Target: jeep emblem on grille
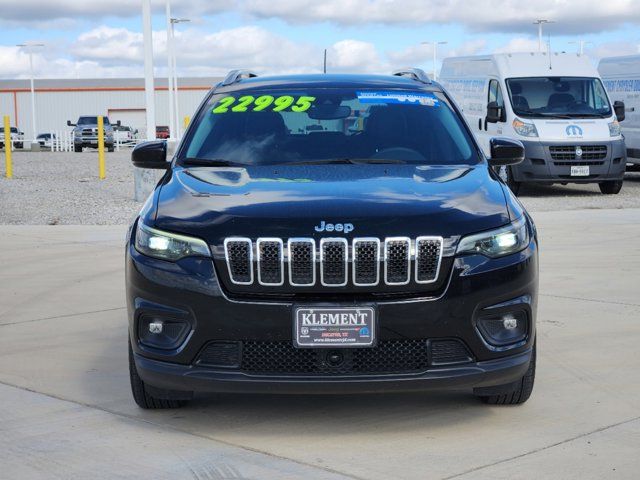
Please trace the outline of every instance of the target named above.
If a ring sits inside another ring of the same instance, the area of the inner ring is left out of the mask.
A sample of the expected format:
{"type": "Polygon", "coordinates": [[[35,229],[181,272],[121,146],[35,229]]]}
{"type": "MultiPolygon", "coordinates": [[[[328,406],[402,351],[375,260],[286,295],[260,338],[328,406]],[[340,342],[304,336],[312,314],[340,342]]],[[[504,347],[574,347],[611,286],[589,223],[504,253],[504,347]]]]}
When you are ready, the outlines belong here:
{"type": "Polygon", "coordinates": [[[320,232],[340,232],[349,233],[354,230],[354,225],[350,223],[338,223],[334,224],[330,223],[326,223],[325,221],[321,221],[319,226],[315,226],[315,231],[320,232]]]}

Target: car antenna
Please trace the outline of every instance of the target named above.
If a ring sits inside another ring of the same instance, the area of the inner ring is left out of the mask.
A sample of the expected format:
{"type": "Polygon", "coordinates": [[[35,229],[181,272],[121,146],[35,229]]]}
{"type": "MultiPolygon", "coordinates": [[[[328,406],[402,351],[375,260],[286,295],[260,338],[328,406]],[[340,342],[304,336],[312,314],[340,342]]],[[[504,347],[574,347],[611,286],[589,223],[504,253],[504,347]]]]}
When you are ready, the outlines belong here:
{"type": "Polygon", "coordinates": [[[548,37],[548,48],[549,66],[549,70],[552,70],[551,49],[551,37],[549,32],[548,37]]]}
{"type": "Polygon", "coordinates": [[[323,69],[323,73],[326,74],[327,58],[327,50],[325,47],[324,52],[324,56],[323,69]]]}

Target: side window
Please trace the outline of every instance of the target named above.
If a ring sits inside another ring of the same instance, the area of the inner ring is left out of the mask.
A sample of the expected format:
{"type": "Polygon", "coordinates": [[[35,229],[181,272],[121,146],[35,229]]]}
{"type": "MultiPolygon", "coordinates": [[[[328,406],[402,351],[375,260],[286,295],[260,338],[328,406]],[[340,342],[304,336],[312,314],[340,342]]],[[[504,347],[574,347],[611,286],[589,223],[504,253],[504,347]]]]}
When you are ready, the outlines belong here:
{"type": "Polygon", "coordinates": [[[504,101],[502,93],[501,88],[497,80],[493,79],[489,82],[488,102],[496,102],[499,107],[504,107],[504,101]]]}

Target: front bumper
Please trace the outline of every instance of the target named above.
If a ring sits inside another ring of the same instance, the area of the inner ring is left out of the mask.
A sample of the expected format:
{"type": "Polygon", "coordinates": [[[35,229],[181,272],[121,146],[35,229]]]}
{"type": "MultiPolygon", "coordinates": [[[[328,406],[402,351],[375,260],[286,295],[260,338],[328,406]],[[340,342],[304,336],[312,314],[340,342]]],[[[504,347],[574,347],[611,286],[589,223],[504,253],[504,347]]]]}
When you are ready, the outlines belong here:
{"type": "MultiPolygon", "coordinates": [[[[257,373],[237,368],[203,366],[196,361],[209,342],[292,342],[292,322],[294,301],[234,300],[227,297],[217,279],[212,260],[202,258],[186,258],[174,264],[141,255],[128,240],[126,260],[127,296],[131,342],[138,374],[148,385],[167,390],[222,392],[334,393],[376,392],[394,390],[420,390],[444,388],[490,387],[514,382],[524,375],[530,362],[535,335],[538,277],[537,242],[533,234],[529,246],[521,252],[498,259],[489,259],[480,255],[461,256],[454,260],[446,287],[437,297],[429,297],[376,301],[379,341],[411,339],[457,339],[467,347],[471,358],[467,363],[452,365],[429,365],[419,371],[375,374],[317,374],[257,373]],[[508,348],[489,345],[476,326],[478,317],[490,310],[515,308],[516,304],[527,311],[529,323],[526,339],[508,348]],[[162,350],[141,344],[138,337],[138,323],[142,316],[155,314],[184,319],[190,323],[191,331],[174,350],[162,350]]],[[[328,294],[325,303],[333,302],[328,294]]]]}
{"type": "Polygon", "coordinates": [[[364,375],[336,377],[328,376],[303,377],[299,376],[274,376],[250,375],[239,372],[211,369],[189,365],[181,365],[149,359],[138,354],[134,354],[135,363],[139,375],[144,382],[158,389],[167,390],[231,393],[325,394],[378,393],[393,391],[418,391],[460,388],[482,388],[513,383],[521,378],[527,371],[533,351],[529,349],[521,353],[493,360],[472,363],[461,366],[441,367],[431,369],[415,374],[364,375]]]}
{"type": "Polygon", "coordinates": [[[525,148],[525,160],[519,164],[511,167],[514,179],[519,182],[550,182],[591,183],[596,182],[622,180],[624,176],[626,165],[626,151],[624,139],[599,142],[589,142],[577,141],[573,143],[557,142],[523,141],[525,148]],[[569,145],[585,147],[606,145],[607,152],[605,157],[596,159],[578,158],[561,159],[553,158],[551,147],[560,147],[569,145]],[[571,176],[571,165],[589,166],[589,176],[571,176]]]}

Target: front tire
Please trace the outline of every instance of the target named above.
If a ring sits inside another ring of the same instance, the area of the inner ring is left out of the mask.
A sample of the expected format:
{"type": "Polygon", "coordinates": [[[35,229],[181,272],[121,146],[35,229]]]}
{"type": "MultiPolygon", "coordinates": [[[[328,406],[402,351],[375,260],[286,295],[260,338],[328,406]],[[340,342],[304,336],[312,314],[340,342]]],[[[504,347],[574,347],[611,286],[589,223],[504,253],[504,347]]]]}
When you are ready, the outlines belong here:
{"type": "Polygon", "coordinates": [[[617,194],[620,192],[623,185],[623,180],[617,181],[607,181],[599,183],[599,187],[602,194],[617,194]]]}
{"type": "MultiPolygon", "coordinates": [[[[140,408],[147,409],[168,409],[179,408],[187,404],[187,400],[181,399],[161,398],[150,393],[155,393],[155,389],[145,384],[138,374],[136,367],[130,342],[128,343],[129,357],[129,368],[131,388],[134,399],[136,403],[140,408]]],[[[186,392],[162,391],[163,397],[180,396],[191,396],[186,392]]]]}
{"type": "Polygon", "coordinates": [[[83,149],[82,146],[76,146],[78,145],[74,146],[74,151],[77,153],[81,153],[83,149]]]}
{"type": "Polygon", "coordinates": [[[522,378],[515,383],[502,386],[494,387],[497,390],[502,390],[500,393],[485,395],[481,393],[475,393],[484,403],[492,405],[516,405],[525,403],[529,398],[532,392],[535,378],[536,362],[536,347],[534,343],[532,355],[528,370],[522,378]]]}

